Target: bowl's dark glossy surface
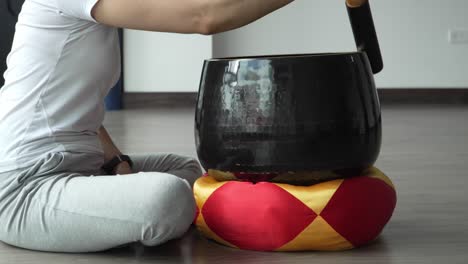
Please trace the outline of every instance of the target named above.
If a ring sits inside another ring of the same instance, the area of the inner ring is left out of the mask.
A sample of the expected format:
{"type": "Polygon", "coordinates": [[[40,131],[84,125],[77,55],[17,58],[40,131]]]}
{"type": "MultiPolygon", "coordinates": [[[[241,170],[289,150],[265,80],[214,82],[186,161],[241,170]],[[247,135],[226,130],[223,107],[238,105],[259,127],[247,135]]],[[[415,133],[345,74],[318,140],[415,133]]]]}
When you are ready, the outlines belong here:
{"type": "Polygon", "coordinates": [[[216,169],[228,171],[267,172],[310,170],[331,170],[366,167],[373,164],[378,156],[381,144],[381,115],[379,102],[370,65],[365,52],[352,52],[350,53],[318,54],[309,54],[213,59],[205,61],[200,86],[195,119],[195,132],[197,151],[200,162],[205,169],[216,169]]]}

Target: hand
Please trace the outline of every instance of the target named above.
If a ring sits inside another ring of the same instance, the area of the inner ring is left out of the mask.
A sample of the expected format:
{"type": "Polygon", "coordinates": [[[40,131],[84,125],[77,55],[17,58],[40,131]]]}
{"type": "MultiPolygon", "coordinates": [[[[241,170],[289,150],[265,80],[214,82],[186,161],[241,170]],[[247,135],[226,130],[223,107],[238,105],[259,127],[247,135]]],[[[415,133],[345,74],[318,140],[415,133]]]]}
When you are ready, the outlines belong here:
{"type": "Polygon", "coordinates": [[[122,162],[116,166],[115,169],[114,173],[117,174],[123,175],[128,174],[132,174],[133,172],[128,162],[122,162]]]}

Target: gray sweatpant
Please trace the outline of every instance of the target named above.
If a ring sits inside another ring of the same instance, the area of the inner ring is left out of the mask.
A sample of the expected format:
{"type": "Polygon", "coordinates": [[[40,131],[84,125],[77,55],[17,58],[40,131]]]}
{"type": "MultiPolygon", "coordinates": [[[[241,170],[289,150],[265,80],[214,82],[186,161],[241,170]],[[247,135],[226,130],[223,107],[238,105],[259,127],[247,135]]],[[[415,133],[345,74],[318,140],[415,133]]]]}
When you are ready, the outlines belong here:
{"type": "Polygon", "coordinates": [[[35,250],[59,252],[90,252],[99,251],[138,241],[148,246],[154,246],[183,235],[192,223],[195,213],[195,205],[191,187],[195,181],[202,173],[198,162],[191,158],[170,154],[162,154],[143,156],[132,156],[135,174],[123,175],[99,176],[105,174],[98,169],[103,161],[101,156],[80,153],[50,153],[34,165],[27,168],[0,174],[0,240],[11,245],[35,250]]]}

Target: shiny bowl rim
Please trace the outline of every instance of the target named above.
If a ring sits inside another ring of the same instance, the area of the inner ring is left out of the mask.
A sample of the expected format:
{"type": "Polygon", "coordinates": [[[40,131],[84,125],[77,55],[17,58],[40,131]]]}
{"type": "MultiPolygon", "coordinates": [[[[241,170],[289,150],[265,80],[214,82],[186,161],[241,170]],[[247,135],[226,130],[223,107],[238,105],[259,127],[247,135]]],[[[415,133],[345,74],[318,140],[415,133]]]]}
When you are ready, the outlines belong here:
{"type": "Polygon", "coordinates": [[[278,60],[296,58],[310,58],[327,57],[344,56],[344,57],[352,55],[359,55],[365,53],[360,51],[356,51],[352,52],[340,52],[318,53],[308,53],[286,54],[282,54],[256,55],[238,56],[228,57],[217,57],[204,60],[207,62],[219,62],[219,61],[223,62],[249,60],[278,60]]]}

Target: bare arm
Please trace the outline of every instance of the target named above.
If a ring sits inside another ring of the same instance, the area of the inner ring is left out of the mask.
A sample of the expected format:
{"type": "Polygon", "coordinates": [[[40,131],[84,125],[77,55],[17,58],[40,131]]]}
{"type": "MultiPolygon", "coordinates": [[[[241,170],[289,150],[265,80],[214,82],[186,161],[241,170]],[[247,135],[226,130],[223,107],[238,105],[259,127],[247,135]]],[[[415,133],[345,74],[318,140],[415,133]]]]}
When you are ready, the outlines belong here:
{"type": "Polygon", "coordinates": [[[135,29],[154,31],[182,33],[189,33],[212,34],[226,31],[244,26],[286,5],[295,0],[100,0],[93,9],[93,16],[98,22],[112,26],[135,29]]]}
{"type": "Polygon", "coordinates": [[[105,161],[108,161],[114,157],[114,156],[122,154],[120,150],[116,147],[107,131],[104,127],[105,126],[101,126],[98,132],[98,136],[102,146],[104,153],[105,157],[105,161]]]}
{"type": "MultiPolygon", "coordinates": [[[[110,136],[104,126],[101,126],[98,132],[98,136],[102,146],[104,152],[104,156],[105,162],[106,162],[110,160],[114,157],[118,155],[123,154],[121,152],[113,142],[110,136]]],[[[116,168],[114,172],[116,174],[128,174],[132,173],[132,171],[128,162],[121,162],[116,168]]]]}

